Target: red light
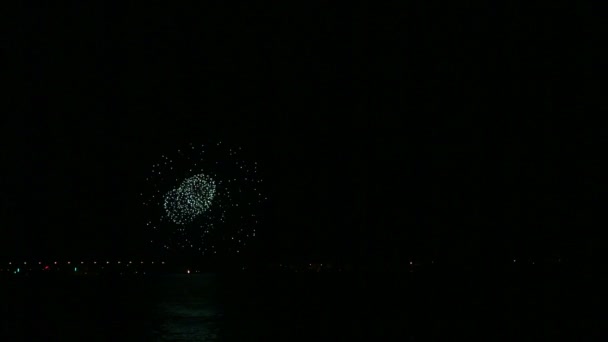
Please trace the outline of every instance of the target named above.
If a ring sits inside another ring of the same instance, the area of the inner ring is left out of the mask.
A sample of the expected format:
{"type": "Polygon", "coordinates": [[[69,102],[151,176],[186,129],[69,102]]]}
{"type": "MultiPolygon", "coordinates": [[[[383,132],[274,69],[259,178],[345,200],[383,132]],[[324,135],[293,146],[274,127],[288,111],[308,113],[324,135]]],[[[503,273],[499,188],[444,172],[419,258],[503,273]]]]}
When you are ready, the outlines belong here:
{"type": "Polygon", "coordinates": [[[49,267],[47,264],[44,268],[44,270],[48,270],[49,268],[49,267]]]}

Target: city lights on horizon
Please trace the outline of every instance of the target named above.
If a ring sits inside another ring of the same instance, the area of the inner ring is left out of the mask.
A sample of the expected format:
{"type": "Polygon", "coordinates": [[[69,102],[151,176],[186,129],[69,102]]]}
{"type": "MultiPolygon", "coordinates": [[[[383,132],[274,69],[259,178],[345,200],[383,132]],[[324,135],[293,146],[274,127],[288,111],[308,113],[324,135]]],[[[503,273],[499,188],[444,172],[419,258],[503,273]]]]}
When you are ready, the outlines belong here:
{"type": "MultiPolygon", "coordinates": [[[[192,263],[182,260],[141,260],[139,264],[135,260],[109,258],[105,261],[76,259],[51,261],[39,260],[15,260],[0,262],[0,264],[7,265],[0,273],[15,273],[19,265],[19,275],[26,275],[42,271],[59,272],[71,271],[73,267],[81,274],[89,273],[124,272],[131,275],[136,271],[143,275],[143,270],[162,272],[176,272],[180,273],[190,271],[193,275],[200,272],[196,269],[191,269],[202,265],[210,271],[219,269],[216,267],[227,267],[226,270],[232,269],[233,265],[227,259],[225,264],[221,259],[216,261],[201,259],[192,263]]],[[[242,261],[247,264],[236,269],[251,270],[278,269],[297,272],[348,272],[360,270],[400,270],[412,272],[425,269],[433,269],[438,270],[468,265],[467,267],[478,265],[483,268],[487,264],[481,259],[463,259],[459,261],[455,258],[438,260],[426,258],[402,260],[402,263],[351,264],[347,263],[339,264],[319,260],[287,263],[261,263],[242,261]]],[[[551,256],[523,257],[513,258],[512,256],[493,261],[496,268],[509,267],[515,270],[524,270],[563,269],[575,261],[563,256],[551,256]]],[[[238,249],[232,253],[241,253],[238,249]]],[[[579,259],[579,263],[584,261],[579,259]]]]}
{"type": "MultiPolygon", "coordinates": [[[[11,261],[6,261],[6,264],[10,265],[17,264],[29,265],[34,264],[42,265],[45,264],[52,264],[59,265],[63,263],[68,265],[75,264],[79,264],[83,265],[87,264],[96,264],[99,262],[96,260],[92,260],[86,261],[82,260],[73,262],[74,261],[58,261],[46,262],[42,261],[32,262],[26,260],[24,261],[17,261],[19,262],[11,261]]],[[[141,264],[149,263],[152,264],[158,263],[161,264],[165,264],[165,261],[160,261],[157,260],[153,261],[141,261],[141,264]]],[[[123,264],[123,260],[116,260],[115,263],[119,264],[123,264]]],[[[133,264],[133,261],[124,261],[124,264],[133,264]]],[[[115,262],[107,259],[106,264],[111,264],[115,262]]]]}

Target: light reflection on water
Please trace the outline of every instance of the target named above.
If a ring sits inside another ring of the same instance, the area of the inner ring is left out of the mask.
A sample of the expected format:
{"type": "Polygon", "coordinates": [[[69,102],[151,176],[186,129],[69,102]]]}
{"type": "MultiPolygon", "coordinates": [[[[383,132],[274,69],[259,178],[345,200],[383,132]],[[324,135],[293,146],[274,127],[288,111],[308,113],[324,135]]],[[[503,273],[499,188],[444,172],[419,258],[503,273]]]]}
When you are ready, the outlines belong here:
{"type": "Polygon", "coordinates": [[[607,280],[601,279],[595,284],[580,277],[572,277],[577,282],[568,282],[564,273],[534,278],[529,275],[509,275],[494,280],[485,276],[476,278],[457,275],[375,275],[364,278],[359,275],[324,276],[312,275],[301,276],[295,275],[272,276],[264,275],[178,275],[141,278],[10,278],[0,284],[0,298],[2,317],[0,321],[0,341],[254,341],[387,340],[392,336],[419,337],[454,336],[454,331],[473,335],[481,333],[479,327],[490,327],[488,336],[518,336],[533,328],[540,340],[554,340],[574,327],[585,326],[592,330],[606,326],[605,315],[574,316],[569,313],[584,312],[584,294],[595,288],[606,288],[607,280]]]}
{"type": "Polygon", "coordinates": [[[156,307],[156,316],[160,321],[154,332],[157,341],[218,341],[219,324],[222,314],[217,304],[214,300],[216,294],[214,286],[215,278],[209,275],[193,276],[185,282],[179,282],[180,287],[176,287],[172,284],[161,286],[162,296],[156,307]]]}
{"type": "Polygon", "coordinates": [[[170,341],[174,340],[183,341],[216,341],[217,339],[219,314],[211,309],[199,307],[200,303],[190,303],[186,304],[180,303],[163,303],[159,308],[159,314],[165,319],[160,325],[155,332],[159,341],[170,341]]]}

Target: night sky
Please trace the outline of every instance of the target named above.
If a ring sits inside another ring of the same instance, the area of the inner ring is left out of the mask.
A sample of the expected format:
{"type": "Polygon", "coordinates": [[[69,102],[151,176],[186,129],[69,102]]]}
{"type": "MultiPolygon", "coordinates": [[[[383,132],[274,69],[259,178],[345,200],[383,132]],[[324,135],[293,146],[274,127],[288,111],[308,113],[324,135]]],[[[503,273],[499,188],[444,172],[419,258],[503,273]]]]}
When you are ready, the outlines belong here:
{"type": "Polygon", "coordinates": [[[226,6],[206,2],[199,7],[105,6],[78,4],[66,9],[51,4],[16,9],[4,26],[5,73],[10,88],[0,121],[1,138],[0,257],[116,257],[153,254],[148,245],[138,196],[147,172],[158,157],[188,144],[219,141],[242,146],[246,157],[259,163],[269,197],[254,254],[262,260],[331,260],[354,263],[399,262],[412,257],[427,258],[496,260],[513,256],[544,256],[567,255],[579,259],[605,256],[604,219],[600,214],[606,189],[600,168],[605,140],[604,126],[586,118],[606,111],[605,101],[600,101],[600,25],[600,16],[590,8],[484,8],[450,7],[331,8],[314,6],[265,8],[252,5],[226,6]]]}

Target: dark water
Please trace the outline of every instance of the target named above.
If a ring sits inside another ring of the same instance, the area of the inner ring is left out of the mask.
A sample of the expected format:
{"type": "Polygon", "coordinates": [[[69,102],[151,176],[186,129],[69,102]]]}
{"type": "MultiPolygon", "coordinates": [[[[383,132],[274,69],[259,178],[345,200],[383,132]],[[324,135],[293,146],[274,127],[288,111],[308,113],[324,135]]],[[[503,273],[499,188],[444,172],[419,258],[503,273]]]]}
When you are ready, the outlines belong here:
{"type": "Polygon", "coordinates": [[[0,300],[2,317],[0,341],[308,341],[327,340],[412,341],[469,339],[489,341],[556,340],[586,341],[607,339],[608,311],[596,295],[605,282],[580,275],[544,274],[510,274],[475,276],[468,274],[376,274],[192,275],[159,276],[144,278],[99,277],[85,278],[22,278],[2,279],[0,300]]]}

